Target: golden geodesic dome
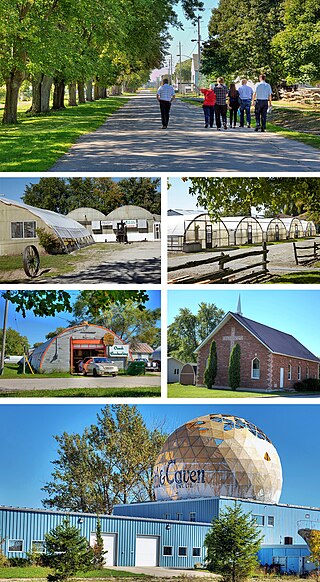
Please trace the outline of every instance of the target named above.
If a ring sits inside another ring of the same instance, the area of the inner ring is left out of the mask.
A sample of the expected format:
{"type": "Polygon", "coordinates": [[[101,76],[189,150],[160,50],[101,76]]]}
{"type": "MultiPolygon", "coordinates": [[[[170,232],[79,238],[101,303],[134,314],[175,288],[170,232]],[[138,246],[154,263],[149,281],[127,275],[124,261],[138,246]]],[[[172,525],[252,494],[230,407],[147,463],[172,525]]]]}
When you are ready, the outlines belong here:
{"type": "Polygon", "coordinates": [[[229,415],[217,414],[210,414],[190,421],[180,427],[170,435],[161,450],[154,467],[154,486],[156,501],[206,497],[218,497],[222,496],[257,500],[276,504],[280,498],[282,486],[282,469],[278,453],[268,437],[253,424],[241,418],[229,415]]]}

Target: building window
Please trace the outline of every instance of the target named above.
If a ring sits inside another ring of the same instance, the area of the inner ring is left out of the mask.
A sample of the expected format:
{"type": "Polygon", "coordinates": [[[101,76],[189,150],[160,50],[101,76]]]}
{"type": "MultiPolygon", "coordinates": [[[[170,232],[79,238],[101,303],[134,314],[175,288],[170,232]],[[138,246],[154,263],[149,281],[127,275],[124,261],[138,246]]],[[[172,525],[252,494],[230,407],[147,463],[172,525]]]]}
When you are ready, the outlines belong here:
{"type": "Polygon", "coordinates": [[[288,380],[291,380],[292,378],[292,367],[290,363],[288,366],[288,380]]]}
{"type": "Polygon", "coordinates": [[[183,546],[179,546],[178,549],[178,556],[181,557],[187,557],[187,547],[183,546]]]}
{"type": "Polygon", "coordinates": [[[178,521],[182,521],[183,519],[183,514],[181,513],[177,513],[176,516],[176,520],[178,521]]]}
{"type": "Polygon", "coordinates": [[[264,521],[265,523],[264,516],[262,515],[253,515],[252,517],[254,518],[258,526],[264,526],[264,521]]]}
{"type": "Polygon", "coordinates": [[[275,520],[274,516],[268,516],[267,519],[267,525],[270,527],[274,527],[275,520]]]}
{"type": "Polygon", "coordinates": [[[301,367],[299,364],[298,369],[298,380],[300,381],[302,376],[301,375],[301,367]]]}
{"type": "Polygon", "coordinates": [[[163,546],[163,556],[172,556],[173,554],[173,547],[171,546],[163,546]]]}
{"type": "Polygon", "coordinates": [[[189,521],[194,522],[196,521],[196,512],[190,512],[189,515],[189,521]]]}
{"type": "Polygon", "coordinates": [[[199,547],[193,547],[192,552],[192,556],[195,557],[200,557],[201,555],[201,548],[199,547]]]}
{"type": "Polygon", "coordinates": [[[254,358],[252,361],[252,365],[251,376],[252,379],[260,379],[260,361],[258,358],[254,358]]]}
{"type": "Polygon", "coordinates": [[[8,551],[11,552],[22,552],[23,550],[23,540],[8,539],[8,551]]]}
{"type": "Polygon", "coordinates": [[[170,520],[171,518],[171,514],[167,513],[164,514],[164,519],[166,520],[170,520]]]}
{"type": "Polygon", "coordinates": [[[33,540],[31,544],[31,549],[32,553],[44,553],[45,549],[45,542],[43,541],[33,540]]]}
{"type": "Polygon", "coordinates": [[[306,369],[306,379],[310,378],[309,377],[309,366],[307,366],[306,369]]]}
{"type": "Polygon", "coordinates": [[[34,221],[27,221],[23,222],[11,222],[11,238],[14,239],[32,238],[36,238],[36,222],[34,221]]]}
{"type": "Polygon", "coordinates": [[[285,537],[284,540],[284,545],[292,545],[293,543],[293,538],[291,537],[285,537]]]}

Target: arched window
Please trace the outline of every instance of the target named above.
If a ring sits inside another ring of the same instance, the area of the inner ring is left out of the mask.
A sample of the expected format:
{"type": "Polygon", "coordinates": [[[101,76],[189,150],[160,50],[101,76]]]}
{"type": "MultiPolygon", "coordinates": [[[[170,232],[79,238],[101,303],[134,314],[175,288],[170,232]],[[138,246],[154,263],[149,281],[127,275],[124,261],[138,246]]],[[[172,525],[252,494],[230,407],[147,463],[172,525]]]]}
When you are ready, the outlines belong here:
{"type": "Polygon", "coordinates": [[[309,377],[309,367],[307,364],[306,371],[306,379],[310,378],[309,377]]]}
{"type": "Polygon", "coordinates": [[[258,358],[254,358],[252,361],[251,378],[256,379],[260,379],[260,361],[258,358]]]}
{"type": "Polygon", "coordinates": [[[291,380],[292,378],[292,367],[290,363],[288,366],[288,380],[291,380]]]}
{"type": "Polygon", "coordinates": [[[298,369],[298,379],[300,382],[301,378],[301,367],[299,364],[298,369]]]}

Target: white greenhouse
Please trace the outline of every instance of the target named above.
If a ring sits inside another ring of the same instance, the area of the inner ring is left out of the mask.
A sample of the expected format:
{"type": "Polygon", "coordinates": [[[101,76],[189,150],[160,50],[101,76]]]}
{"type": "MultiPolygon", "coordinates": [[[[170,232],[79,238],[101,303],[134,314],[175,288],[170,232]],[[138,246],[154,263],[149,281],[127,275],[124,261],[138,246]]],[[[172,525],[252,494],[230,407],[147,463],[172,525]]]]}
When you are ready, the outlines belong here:
{"type": "Polygon", "coordinates": [[[313,221],[302,220],[301,218],[301,221],[304,233],[304,236],[314,236],[317,234],[316,229],[316,227],[313,221]]]}
{"type": "Polygon", "coordinates": [[[212,221],[207,213],[197,213],[193,214],[167,216],[168,236],[168,250],[200,251],[201,250],[228,246],[229,242],[229,237],[228,230],[222,219],[216,222],[212,221]]]}
{"type": "Polygon", "coordinates": [[[302,221],[297,217],[281,217],[282,222],[283,222],[286,227],[287,231],[287,238],[291,239],[296,238],[300,238],[304,236],[304,231],[302,221]]]}
{"type": "Polygon", "coordinates": [[[258,221],[255,217],[247,216],[244,217],[236,216],[234,217],[223,217],[222,220],[229,232],[229,238],[230,244],[234,245],[257,244],[263,242],[263,231],[261,226],[258,221]]]}
{"type": "Polygon", "coordinates": [[[34,245],[41,251],[37,229],[41,228],[50,233],[60,240],[62,252],[69,252],[77,248],[83,247],[94,243],[93,237],[87,229],[78,222],[73,219],[49,210],[33,207],[14,200],[0,199],[0,255],[18,255],[24,252],[25,247],[31,244],[34,245]]]}
{"type": "Polygon", "coordinates": [[[266,242],[286,240],[287,238],[287,230],[285,225],[280,218],[262,218],[264,219],[259,218],[259,224],[261,225],[264,235],[264,239],[266,242]]]}

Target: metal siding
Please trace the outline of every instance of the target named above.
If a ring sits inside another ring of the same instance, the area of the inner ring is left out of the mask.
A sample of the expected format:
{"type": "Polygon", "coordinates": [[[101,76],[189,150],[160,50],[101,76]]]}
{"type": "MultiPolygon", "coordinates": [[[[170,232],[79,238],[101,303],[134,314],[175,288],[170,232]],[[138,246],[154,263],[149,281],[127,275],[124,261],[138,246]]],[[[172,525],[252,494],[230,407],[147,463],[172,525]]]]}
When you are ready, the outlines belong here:
{"type": "Polygon", "coordinates": [[[204,499],[195,499],[176,501],[166,501],[131,504],[120,506],[115,506],[113,511],[114,515],[130,516],[135,517],[151,518],[166,519],[166,514],[171,515],[167,519],[176,520],[177,513],[182,514],[181,521],[189,521],[189,515],[192,511],[196,513],[196,522],[207,523],[211,523],[212,519],[218,515],[219,505],[219,500],[216,498],[208,498],[204,499]]]}

